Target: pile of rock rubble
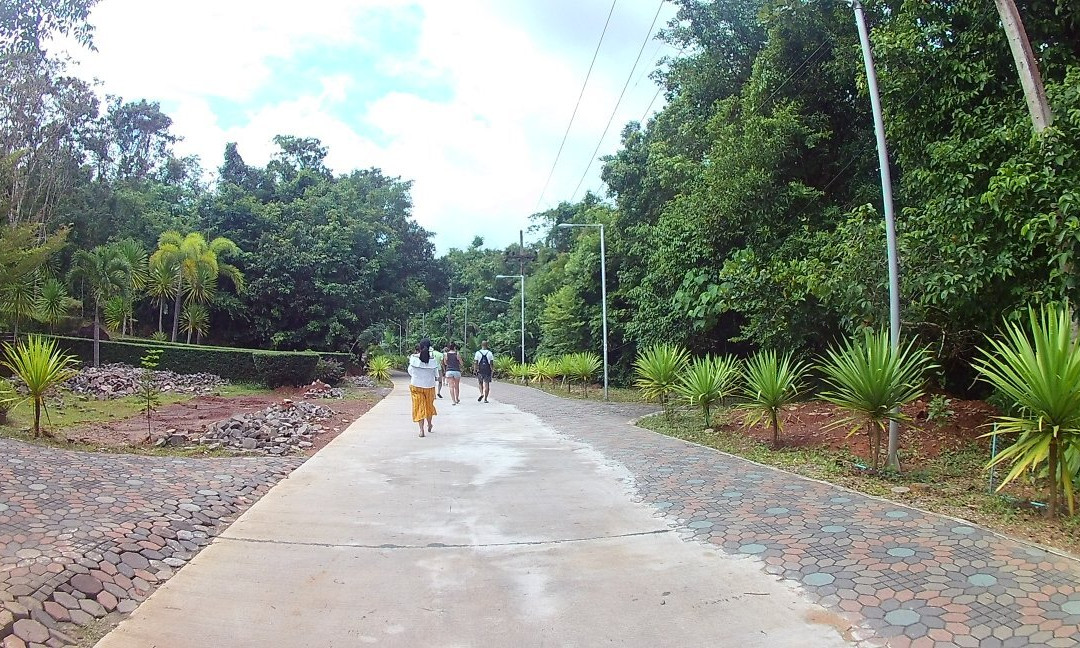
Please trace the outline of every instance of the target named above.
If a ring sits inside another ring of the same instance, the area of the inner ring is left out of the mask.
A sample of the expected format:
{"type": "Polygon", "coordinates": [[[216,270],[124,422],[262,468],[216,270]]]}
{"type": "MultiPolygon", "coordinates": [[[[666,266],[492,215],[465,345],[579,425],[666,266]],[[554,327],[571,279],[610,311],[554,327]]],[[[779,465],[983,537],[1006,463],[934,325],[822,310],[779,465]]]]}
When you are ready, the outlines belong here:
{"type": "MultiPolygon", "coordinates": [[[[66,386],[76,393],[86,395],[99,400],[118,398],[136,393],[139,389],[141,378],[145,370],[124,364],[108,364],[98,367],[85,367],[75,376],[66,382],[66,386]]],[[[153,370],[155,388],[163,392],[197,394],[201,395],[214,392],[228,382],[216,375],[204,373],[180,374],[167,370],[153,370]]]]}
{"type": "Polygon", "coordinates": [[[340,399],[344,398],[344,390],[333,387],[319,380],[315,380],[308,387],[303,396],[305,398],[336,399],[340,399]]]}
{"type": "MultiPolygon", "coordinates": [[[[199,439],[199,443],[213,447],[224,447],[236,450],[246,450],[262,454],[281,455],[310,448],[313,444],[313,438],[325,429],[317,423],[331,417],[334,413],[330,408],[309,402],[295,402],[287,399],[258,412],[239,414],[227,419],[209,425],[205,434],[199,439]]],[[[171,436],[168,442],[172,443],[171,436]]]]}

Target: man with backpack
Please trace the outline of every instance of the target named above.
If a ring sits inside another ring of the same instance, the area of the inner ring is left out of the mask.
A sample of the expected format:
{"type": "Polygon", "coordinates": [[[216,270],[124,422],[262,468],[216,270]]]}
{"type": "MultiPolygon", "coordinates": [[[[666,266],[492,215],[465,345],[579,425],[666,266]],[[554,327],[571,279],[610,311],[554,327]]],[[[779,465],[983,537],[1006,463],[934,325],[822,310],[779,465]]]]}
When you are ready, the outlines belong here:
{"type": "Polygon", "coordinates": [[[493,372],[494,358],[493,354],[488,347],[488,340],[481,341],[481,348],[475,353],[474,357],[475,369],[478,380],[480,395],[476,401],[487,403],[493,372]]]}

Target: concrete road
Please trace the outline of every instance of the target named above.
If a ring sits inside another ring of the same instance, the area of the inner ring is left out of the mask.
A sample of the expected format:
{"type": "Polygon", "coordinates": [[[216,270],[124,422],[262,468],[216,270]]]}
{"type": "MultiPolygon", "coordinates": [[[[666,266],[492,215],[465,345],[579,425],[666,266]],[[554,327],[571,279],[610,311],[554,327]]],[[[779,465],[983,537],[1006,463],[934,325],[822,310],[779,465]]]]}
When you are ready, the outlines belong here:
{"type": "Polygon", "coordinates": [[[502,403],[478,404],[475,389],[464,385],[460,406],[440,399],[434,434],[421,439],[409,417],[408,388],[399,382],[394,392],[262,499],[101,642],[99,648],[198,647],[353,647],[367,645],[415,647],[670,646],[810,646],[821,648],[850,645],[840,634],[847,624],[836,615],[806,601],[799,592],[763,573],[759,564],[680,537],[650,506],[633,502],[630,475],[587,446],[564,437],[529,414],[502,403]]]}

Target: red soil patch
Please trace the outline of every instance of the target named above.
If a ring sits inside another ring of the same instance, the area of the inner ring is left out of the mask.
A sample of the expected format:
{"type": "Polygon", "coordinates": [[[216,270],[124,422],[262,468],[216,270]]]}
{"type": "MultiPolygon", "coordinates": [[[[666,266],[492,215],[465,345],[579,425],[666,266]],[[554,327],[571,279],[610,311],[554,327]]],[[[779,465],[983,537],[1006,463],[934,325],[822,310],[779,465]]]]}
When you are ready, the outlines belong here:
{"type": "MultiPolygon", "coordinates": [[[[323,447],[382,398],[389,390],[383,388],[363,390],[360,397],[349,397],[342,399],[304,399],[302,395],[308,388],[279,388],[271,394],[251,396],[226,397],[218,396],[198,396],[188,401],[158,407],[152,414],[150,427],[152,438],[157,439],[167,434],[200,435],[209,424],[229,418],[235,414],[258,411],[287,399],[296,401],[305,400],[329,407],[335,415],[319,423],[326,431],[313,439],[313,446],[305,452],[310,456],[323,447]]],[[[144,444],[147,439],[147,423],[143,414],[125,419],[89,424],[65,431],[64,435],[70,441],[104,447],[115,447],[144,444]]]]}
{"type": "MultiPolygon", "coordinates": [[[[937,458],[945,451],[955,450],[969,444],[988,432],[996,410],[982,401],[952,399],[949,406],[953,414],[944,420],[928,422],[928,398],[923,398],[902,409],[912,420],[900,424],[901,446],[906,464],[919,464],[921,460],[937,458]]],[[[844,414],[838,407],[821,401],[811,401],[786,407],[781,416],[780,448],[826,448],[834,450],[845,449],[858,457],[870,458],[869,438],[863,425],[853,436],[847,436],[854,423],[828,429],[830,424],[843,418],[844,414]]],[[[772,429],[767,425],[759,424],[747,429],[743,425],[745,418],[740,415],[721,426],[728,430],[740,430],[745,434],[766,443],[772,443],[772,429]]],[[[979,443],[989,443],[989,439],[981,439],[979,443]]],[[[882,441],[883,453],[887,432],[882,441]]]]}

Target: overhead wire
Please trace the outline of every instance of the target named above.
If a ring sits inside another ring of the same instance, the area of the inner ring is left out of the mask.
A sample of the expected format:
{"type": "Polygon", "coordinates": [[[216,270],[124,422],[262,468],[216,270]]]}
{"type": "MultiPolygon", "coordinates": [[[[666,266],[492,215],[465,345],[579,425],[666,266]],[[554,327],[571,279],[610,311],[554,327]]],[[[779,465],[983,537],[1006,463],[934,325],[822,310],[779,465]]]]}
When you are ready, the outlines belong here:
{"type": "Polygon", "coordinates": [[[649,41],[653,36],[653,32],[666,0],[661,0],[645,38],[640,48],[637,56],[613,110],[592,154],[587,166],[571,196],[571,202],[576,198],[578,191],[585,180],[602,143],[613,121],[627,89],[633,79],[642,55],[649,41]]]}
{"type": "Polygon", "coordinates": [[[613,0],[597,45],[595,50],[582,86],[553,163],[539,197],[534,211],[539,208],[553,175],[562,153],[588,83],[611,20],[613,12],[618,0],[613,0]]]}

